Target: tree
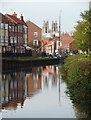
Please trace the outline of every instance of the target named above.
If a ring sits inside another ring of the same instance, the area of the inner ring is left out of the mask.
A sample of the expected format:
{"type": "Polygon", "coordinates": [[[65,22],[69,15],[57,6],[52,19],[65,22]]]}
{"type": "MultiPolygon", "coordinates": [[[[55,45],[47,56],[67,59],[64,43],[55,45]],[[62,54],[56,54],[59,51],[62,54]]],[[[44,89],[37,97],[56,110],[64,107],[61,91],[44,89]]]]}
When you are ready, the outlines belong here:
{"type": "Polygon", "coordinates": [[[80,15],[84,21],[88,21],[91,22],[91,10],[87,10],[89,11],[83,11],[85,12],[80,14],[82,15],[80,15]]]}
{"type": "Polygon", "coordinates": [[[78,21],[77,24],[76,28],[75,26],[75,31],[73,35],[74,35],[75,42],[73,43],[75,43],[75,47],[78,49],[85,51],[89,52],[88,51],[90,50],[91,52],[91,41],[90,43],[91,39],[91,16],[88,15],[91,15],[91,10],[88,11],[83,12],[85,13],[81,13],[81,15],[80,15],[82,19],[82,21],[78,21]]]}

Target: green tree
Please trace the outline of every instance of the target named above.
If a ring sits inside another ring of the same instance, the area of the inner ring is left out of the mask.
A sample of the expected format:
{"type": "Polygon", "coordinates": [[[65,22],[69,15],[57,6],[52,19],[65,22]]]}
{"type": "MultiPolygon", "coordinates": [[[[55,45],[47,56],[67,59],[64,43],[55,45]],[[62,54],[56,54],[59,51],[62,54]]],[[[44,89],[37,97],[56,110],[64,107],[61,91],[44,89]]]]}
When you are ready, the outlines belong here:
{"type": "Polygon", "coordinates": [[[89,11],[83,11],[85,12],[80,14],[82,15],[80,15],[84,21],[88,21],[91,22],[91,10],[87,10],[89,11]]]}
{"type": "Polygon", "coordinates": [[[82,19],[82,21],[78,21],[77,24],[77,26],[75,28],[74,37],[75,41],[74,44],[75,42],[75,47],[78,49],[85,51],[89,52],[87,51],[91,50],[91,10],[87,11],[83,12],[85,13],[81,13],[81,15],[80,15],[82,19]]]}

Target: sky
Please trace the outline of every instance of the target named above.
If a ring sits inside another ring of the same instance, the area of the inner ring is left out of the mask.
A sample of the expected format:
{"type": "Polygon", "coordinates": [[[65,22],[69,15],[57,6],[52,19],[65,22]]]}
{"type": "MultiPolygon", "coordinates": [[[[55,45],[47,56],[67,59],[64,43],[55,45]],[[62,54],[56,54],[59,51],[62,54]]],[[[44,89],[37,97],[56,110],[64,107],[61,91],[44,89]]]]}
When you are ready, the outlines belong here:
{"type": "Polygon", "coordinates": [[[44,19],[46,22],[48,19],[50,26],[51,29],[51,24],[52,20],[57,20],[59,24],[59,16],[61,17],[61,21],[60,19],[61,25],[61,32],[69,32],[67,33],[74,31],[74,27],[75,27],[77,21],[81,19],[80,17],[80,13],[83,12],[85,11],[83,10],[88,10],[89,8],[89,0],[63,0],[65,1],[61,0],[25,0],[27,1],[23,0],[1,0],[0,5],[0,9],[1,7],[0,12],[2,12],[4,14],[13,14],[14,10],[17,14],[19,18],[21,14],[24,16],[24,20],[26,21],[29,20],[33,22],[38,25],[38,26],[42,28],[44,19]]]}

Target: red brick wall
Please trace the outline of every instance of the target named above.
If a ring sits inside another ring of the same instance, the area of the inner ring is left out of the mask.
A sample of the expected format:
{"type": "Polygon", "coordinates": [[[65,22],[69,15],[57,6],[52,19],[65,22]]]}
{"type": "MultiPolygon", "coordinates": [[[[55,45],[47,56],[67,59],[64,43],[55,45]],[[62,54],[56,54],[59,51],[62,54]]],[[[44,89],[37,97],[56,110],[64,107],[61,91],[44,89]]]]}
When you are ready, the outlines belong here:
{"type": "Polygon", "coordinates": [[[43,30],[36,25],[30,21],[27,21],[26,23],[28,27],[28,46],[29,44],[29,43],[33,41],[34,39],[34,32],[37,32],[38,33],[38,37],[36,39],[40,41],[41,41],[42,31],[43,30]]]}

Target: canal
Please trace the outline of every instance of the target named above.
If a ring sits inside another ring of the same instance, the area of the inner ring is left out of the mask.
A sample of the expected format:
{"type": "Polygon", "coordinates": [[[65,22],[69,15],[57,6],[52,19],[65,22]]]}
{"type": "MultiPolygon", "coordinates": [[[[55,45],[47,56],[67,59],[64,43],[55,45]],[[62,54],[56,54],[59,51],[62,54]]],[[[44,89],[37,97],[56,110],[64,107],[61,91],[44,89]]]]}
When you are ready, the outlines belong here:
{"type": "Polygon", "coordinates": [[[2,83],[1,87],[2,95],[1,99],[2,107],[2,117],[5,118],[76,118],[77,114],[76,110],[72,103],[69,96],[66,93],[67,87],[66,83],[62,80],[61,75],[60,65],[56,65],[52,66],[46,66],[36,67],[25,69],[15,70],[7,71],[3,71],[2,76],[2,83]]]}

